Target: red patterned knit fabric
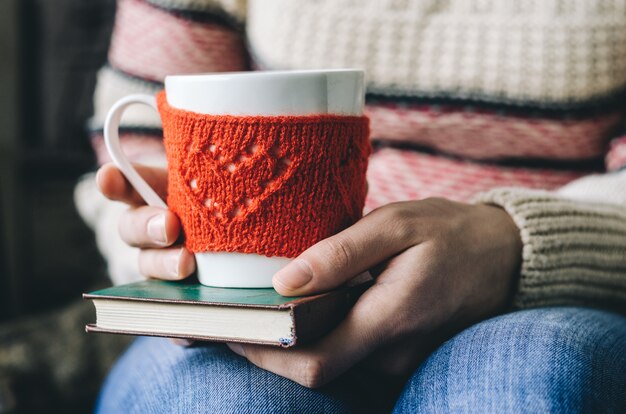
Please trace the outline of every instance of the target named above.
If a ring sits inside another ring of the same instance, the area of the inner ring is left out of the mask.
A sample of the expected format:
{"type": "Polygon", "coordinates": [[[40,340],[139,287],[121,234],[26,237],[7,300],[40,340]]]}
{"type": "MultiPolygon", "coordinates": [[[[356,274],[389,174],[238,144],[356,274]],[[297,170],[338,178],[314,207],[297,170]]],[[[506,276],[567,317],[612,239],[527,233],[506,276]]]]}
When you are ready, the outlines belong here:
{"type": "Polygon", "coordinates": [[[366,212],[391,202],[420,199],[428,197],[440,197],[466,202],[480,192],[503,186],[516,186],[530,188],[552,190],[591,172],[579,169],[564,170],[541,168],[512,167],[452,159],[440,156],[392,148],[384,148],[375,152],[370,159],[368,171],[369,190],[366,205],[366,212]]]}
{"type": "Polygon", "coordinates": [[[166,75],[194,73],[205,70],[214,72],[247,70],[247,61],[244,43],[241,34],[222,24],[201,22],[187,20],[152,6],[140,0],[120,0],[118,4],[117,16],[109,53],[109,63],[115,67],[136,76],[155,81],[162,81],[166,75]]]}
{"type": "Polygon", "coordinates": [[[370,152],[368,119],[363,117],[328,115],[294,116],[249,116],[205,115],[171,108],[162,91],[157,97],[159,109],[163,122],[164,142],[169,164],[168,206],[180,217],[186,237],[186,245],[192,252],[213,251],[233,251],[273,256],[294,257],[316,242],[335,233],[352,224],[361,217],[366,195],[365,173],[370,152]]]}
{"type": "Polygon", "coordinates": [[[606,150],[606,144],[622,120],[621,111],[616,109],[601,115],[581,117],[572,117],[564,113],[553,118],[528,115],[519,115],[507,114],[502,111],[467,107],[415,104],[386,103],[367,105],[366,112],[371,120],[373,138],[380,138],[388,140],[408,142],[435,149],[446,153],[474,159],[533,158],[563,160],[589,159],[601,157],[606,150]]]}

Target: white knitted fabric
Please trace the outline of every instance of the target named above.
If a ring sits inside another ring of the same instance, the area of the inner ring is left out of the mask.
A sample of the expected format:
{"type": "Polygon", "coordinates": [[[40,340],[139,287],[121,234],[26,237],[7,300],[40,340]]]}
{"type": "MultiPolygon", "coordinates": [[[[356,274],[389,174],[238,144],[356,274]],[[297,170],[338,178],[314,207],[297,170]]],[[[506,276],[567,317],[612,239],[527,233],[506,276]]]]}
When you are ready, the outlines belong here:
{"type": "Polygon", "coordinates": [[[232,16],[235,20],[240,22],[245,19],[246,11],[246,0],[148,0],[149,3],[165,8],[170,9],[183,11],[212,12],[224,13],[232,16]]]}
{"type": "MultiPolygon", "coordinates": [[[[90,121],[90,129],[95,130],[102,129],[107,113],[114,103],[127,95],[141,93],[154,95],[163,88],[161,85],[151,83],[138,79],[133,78],[109,67],[105,66],[98,71],[97,80],[94,96],[94,114],[90,121]]],[[[131,106],[125,111],[121,121],[121,126],[126,127],[153,128],[161,128],[161,123],[160,118],[157,112],[151,108],[144,105],[137,104],[131,106]]]]}
{"type": "MultiPolygon", "coordinates": [[[[87,173],[81,177],[74,190],[74,202],[80,216],[95,232],[98,249],[107,261],[109,274],[114,284],[120,284],[129,283],[143,279],[138,267],[138,261],[139,249],[130,246],[123,241],[117,230],[119,219],[122,213],[128,209],[128,205],[123,203],[109,200],[101,194],[97,186],[94,173],[87,173]]],[[[167,164],[164,152],[156,154],[148,152],[144,155],[130,157],[131,162],[148,166],[164,168],[167,164]]],[[[122,148],[124,151],[124,145],[122,141],[122,148]]]]}
{"type": "Polygon", "coordinates": [[[599,174],[586,176],[572,182],[559,189],[556,193],[564,197],[574,200],[585,202],[610,203],[623,206],[626,209],[626,170],[604,174],[599,174]]]}
{"type": "Polygon", "coordinates": [[[247,30],[252,52],[261,67],[284,69],[359,67],[366,70],[370,92],[397,95],[467,98],[497,102],[531,103],[549,106],[576,105],[614,94],[626,86],[626,0],[318,0],[249,0],[247,30]]]}
{"type": "Polygon", "coordinates": [[[131,247],[124,242],[117,231],[119,218],[123,212],[127,210],[128,206],[120,202],[115,202],[107,199],[99,192],[95,180],[95,174],[91,173],[83,176],[75,188],[74,193],[74,200],[77,209],[83,220],[95,231],[97,247],[106,260],[110,277],[113,283],[117,285],[142,280],[143,278],[139,271],[138,264],[139,249],[131,247]]]}

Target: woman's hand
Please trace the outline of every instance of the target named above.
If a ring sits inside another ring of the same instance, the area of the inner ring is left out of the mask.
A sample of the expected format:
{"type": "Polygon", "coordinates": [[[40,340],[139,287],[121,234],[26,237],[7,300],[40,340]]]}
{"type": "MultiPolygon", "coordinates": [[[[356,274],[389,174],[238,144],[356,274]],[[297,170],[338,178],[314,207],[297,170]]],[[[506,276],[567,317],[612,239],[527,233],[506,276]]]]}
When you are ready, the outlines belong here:
{"type": "MultiPolygon", "coordinates": [[[[496,313],[506,305],[521,258],[521,243],[518,230],[507,213],[494,206],[461,204],[442,199],[428,199],[421,201],[395,203],[377,209],[348,229],[313,246],[274,276],[274,286],[279,293],[289,296],[311,294],[334,288],[369,268],[381,271],[374,285],[364,293],[343,322],[325,338],[309,346],[287,350],[250,345],[230,344],[231,349],[263,368],[310,387],[318,387],[330,381],[362,360],[389,373],[399,374],[412,369],[432,343],[472,323],[496,313]]],[[[115,166],[107,164],[97,174],[98,185],[104,196],[130,205],[130,209],[122,216],[119,226],[120,235],[128,244],[141,248],[139,268],[145,276],[172,280],[183,279],[195,271],[194,256],[178,242],[181,231],[179,219],[168,210],[147,206],[115,166]]],[[[140,173],[162,198],[166,198],[167,170],[137,166],[140,173]]]]}
{"type": "Polygon", "coordinates": [[[326,337],[312,345],[286,350],[254,345],[229,344],[230,348],[260,367],[291,379],[307,387],[318,387],[330,381],[364,359],[390,373],[402,374],[412,370],[434,340],[440,340],[470,324],[495,314],[507,305],[521,258],[521,242],[518,229],[506,212],[495,206],[462,204],[442,199],[428,199],[421,201],[393,203],[373,211],[351,227],[312,246],[274,276],[273,285],[279,293],[290,296],[316,293],[337,287],[361,272],[374,268],[381,271],[374,285],[364,293],[343,322],[326,337]]]}
{"type": "MultiPolygon", "coordinates": [[[[100,190],[106,197],[112,200],[124,202],[130,206],[129,210],[122,215],[119,224],[119,232],[123,240],[130,245],[141,249],[139,257],[139,270],[144,276],[170,280],[178,280],[186,278],[195,271],[195,260],[193,255],[178,241],[181,231],[180,221],[176,215],[168,210],[160,208],[147,206],[143,200],[137,193],[117,168],[111,164],[105,164],[97,173],[96,180],[100,190]]],[[[167,194],[167,170],[163,169],[136,165],[135,167],[143,178],[151,185],[164,200],[167,194]]]]}

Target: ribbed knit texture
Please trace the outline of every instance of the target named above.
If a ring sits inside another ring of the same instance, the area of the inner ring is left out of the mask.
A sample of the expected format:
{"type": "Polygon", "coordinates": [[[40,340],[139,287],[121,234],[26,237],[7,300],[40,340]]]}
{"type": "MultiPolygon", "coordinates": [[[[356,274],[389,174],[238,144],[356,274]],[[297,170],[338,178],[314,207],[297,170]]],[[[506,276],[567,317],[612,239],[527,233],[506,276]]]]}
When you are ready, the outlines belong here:
{"type": "Polygon", "coordinates": [[[602,100],[622,91],[626,83],[626,3],[622,0],[368,0],[354,1],[350,0],[249,0],[247,32],[252,51],[261,67],[293,69],[328,67],[358,67],[367,70],[368,91],[392,96],[439,97],[562,108],[587,104],[592,100],[602,100]]]}
{"type": "Polygon", "coordinates": [[[215,251],[233,251],[274,256],[294,257],[315,243],[351,225],[361,217],[366,195],[365,173],[370,150],[367,117],[329,115],[289,116],[238,116],[198,114],[170,107],[163,92],[156,95],[163,124],[164,140],[168,161],[168,207],[180,217],[186,239],[185,244],[192,252],[215,251]]]}
{"type": "Polygon", "coordinates": [[[626,301],[626,205],[607,203],[586,203],[561,197],[551,193],[511,188],[501,188],[480,195],[475,201],[499,205],[507,211],[520,229],[523,246],[523,256],[519,282],[514,299],[514,306],[520,308],[561,305],[594,305],[624,310],[623,306],[626,301]]]}

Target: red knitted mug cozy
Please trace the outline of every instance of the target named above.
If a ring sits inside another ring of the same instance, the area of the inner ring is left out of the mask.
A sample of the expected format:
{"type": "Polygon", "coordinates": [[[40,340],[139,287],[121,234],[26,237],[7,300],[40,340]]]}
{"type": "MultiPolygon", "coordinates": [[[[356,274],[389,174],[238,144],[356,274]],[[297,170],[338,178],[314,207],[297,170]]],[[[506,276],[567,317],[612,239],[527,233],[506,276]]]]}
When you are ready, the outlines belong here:
{"type": "Polygon", "coordinates": [[[168,206],[181,219],[187,248],[194,252],[215,251],[232,251],[273,256],[294,257],[315,243],[348,227],[361,217],[366,194],[366,176],[367,160],[371,150],[369,139],[369,122],[366,116],[317,115],[295,116],[240,116],[200,114],[170,107],[163,91],[156,96],[163,124],[164,141],[168,162],[168,206]]]}

